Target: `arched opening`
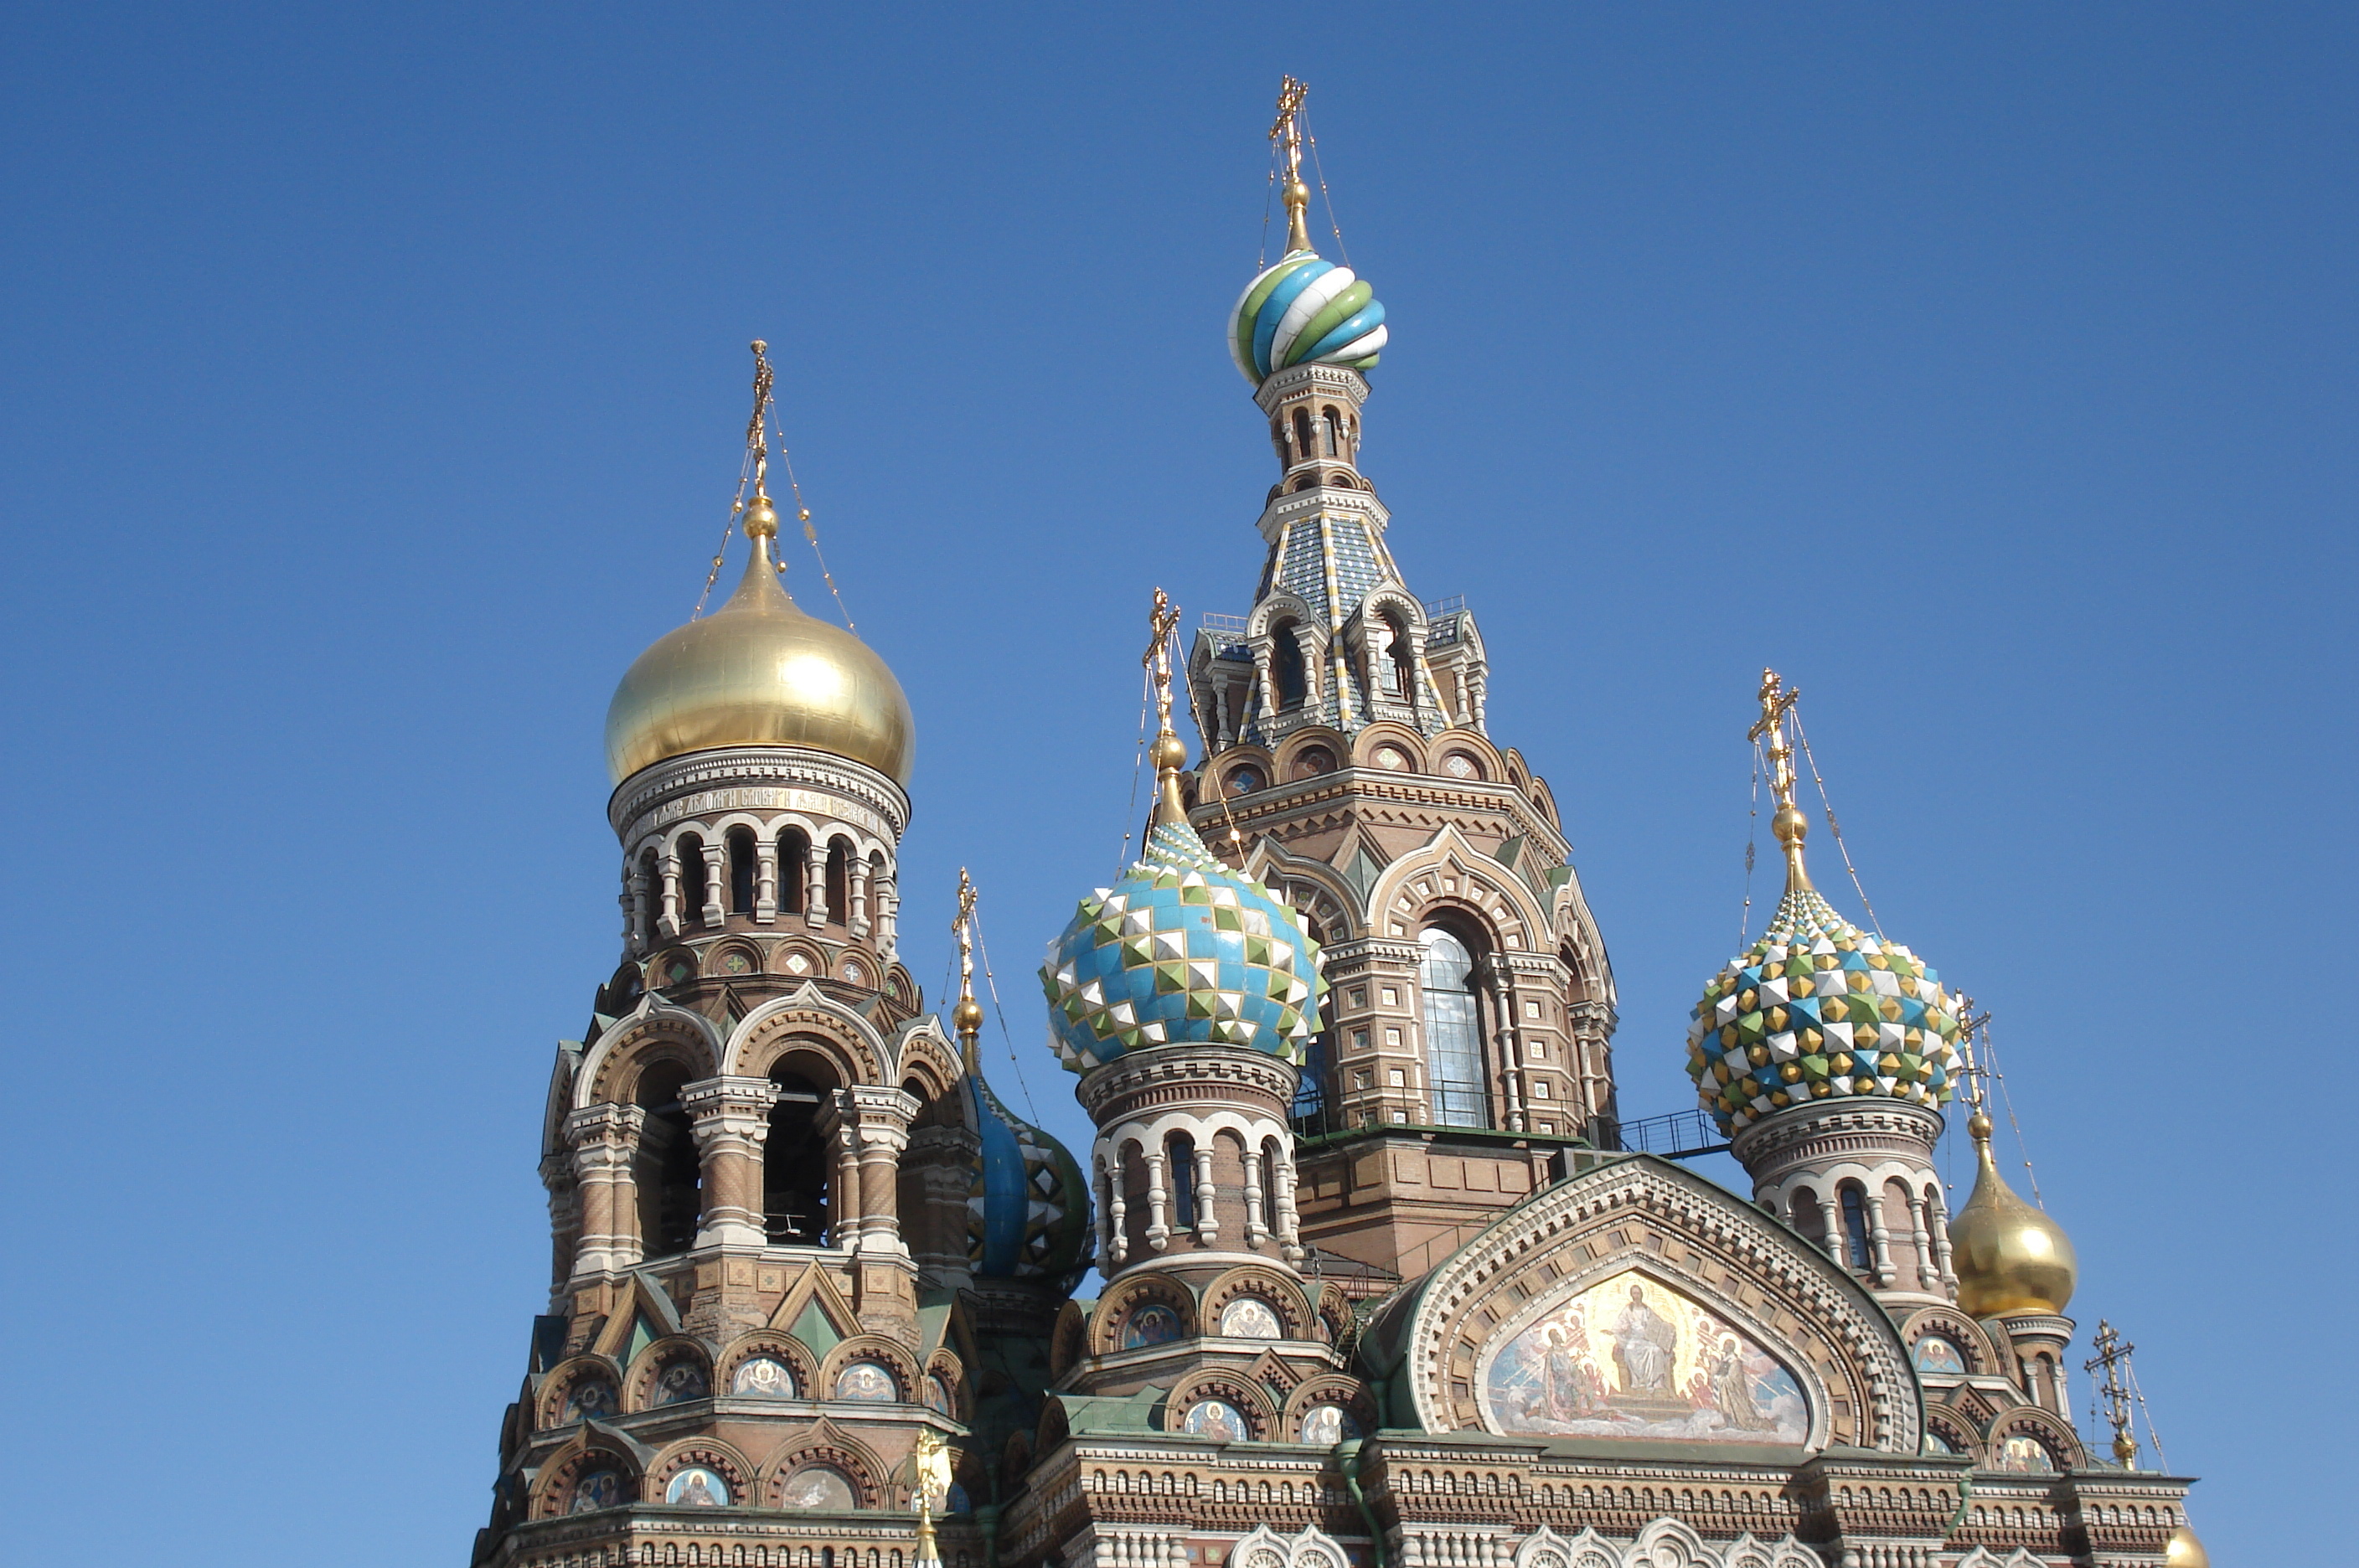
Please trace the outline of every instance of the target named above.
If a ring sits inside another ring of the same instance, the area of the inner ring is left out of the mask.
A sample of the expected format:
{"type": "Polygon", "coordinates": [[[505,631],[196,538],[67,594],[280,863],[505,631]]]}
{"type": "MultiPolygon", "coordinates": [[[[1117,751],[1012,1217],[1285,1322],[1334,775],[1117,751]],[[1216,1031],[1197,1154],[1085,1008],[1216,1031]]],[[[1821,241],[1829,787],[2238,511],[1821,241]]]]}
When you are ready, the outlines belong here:
{"type": "Polygon", "coordinates": [[[679,1255],[693,1247],[701,1214],[701,1173],[690,1116],[679,1101],[680,1090],[690,1078],[689,1069],[674,1062],[651,1065],[640,1077],[633,1098],[644,1114],[632,1166],[644,1256],[651,1258],[679,1255]]]}
{"type": "Polygon", "coordinates": [[[1478,995],[1473,982],[1474,957],[1463,942],[1449,930],[1434,926],[1423,931],[1419,977],[1425,1040],[1425,1054],[1431,1116],[1435,1125],[1480,1127],[1491,1126],[1478,995]]]}
{"type": "Polygon", "coordinates": [[[1292,410],[1292,421],[1295,437],[1296,462],[1303,461],[1314,455],[1310,419],[1307,409],[1300,406],[1292,410]]]}
{"type": "Polygon", "coordinates": [[[825,863],[825,891],[828,917],[831,923],[848,924],[850,918],[850,845],[841,838],[830,842],[825,863]]]}
{"type": "Polygon", "coordinates": [[[1272,636],[1271,672],[1280,712],[1299,710],[1304,703],[1306,695],[1301,646],[1294,624],[1288,623],[1277,627],[1272,636]]]}
{"type": "Polygon", "coordinates": [[[788,827],[779,832],[777,840],[779,872],[778,906],[782,912],[803,913],[807,906],[807,887],[810,839],[800,829],[788,827]]]}
{"type": "Polygon", "coordinates": [[[658,939],[657,926],[662,912],[662,882],[659,860],[655,851],[650,848],[643,851],[638,863],[637,907],[634,912],[639,937],[643,944],[651,946],[658,939]]]}
{"type": "Polygon", "coordinates": [[[730,830],[726,837],[727,860],[730,886],[728,908],[732,914],[751,916],[755,908],[757,867],[756,836],[750,828],[740,827],[730,830]]]}
{"type": "Polygon", "coordinates": [[[1866,1272],[1874,1264],[1869,1221],[1863,1192],[1856,1183],[1846,1183],[1840,1189],[1840,1203],[1846,1256],[1851,1269],[1866,1272]]]}
{"type": "Polygon", "coordinates": [[[792,1067],[822,1073],[805,1057],[790,1056],[768,1074],[777,1092],[770,1115],[764,1152],[764,1201],[766,1238],[771,1245],[816,1247],[826,1244],[832,1218],[830,1202],[834,1162],[830,1156],[830,1140],[821,1135],[819,1125],[826,1097],[819,1082],[792,1067]]]}
{"type": "Polygon", "coordinates": [[[1167,1143],[1175,1229],[1192,1229],[1197,1225],[1195,1196],[1195,1149],[1191,1138],[1185,1134],[1172,1134],[1167,1143]]]}
{"type": "Polygon", "coordinates": [[[1276,1234],[1277,1230],[1277,1188],[1279,1162],[1275,1145],[1266,1142],[1259,1155],[1259,1183],[1261,1191],[1261,1225],[1266,1232],[1276,1234]]]}
{"type": "Polygon", "coordinates": [[[1788,1200],[1788,1219],[1794,1229],[1802,1236],[1823,1248],[1826,1244],[1824,1215],[1817,1194],[1809,1188],[1797,1188],[1788,1200]]]}
{"type": "Polygon", "coordinates": [[[1323,408],[1321,416],[1325,443],[1325,452],[1327,455],[1339,457],[1343,456],[1340,419],[1337,411],[1332,406],[1323,408]]]}
{"type": "Polygon", "coordinates": [[[676,852],[679,860],[681,906],[680,920],[683,928],[701,922],[709,891],[708,867],[704,855],[703,841],[697,834],[688,834],[679,839],[676,852]]]}
{"type": "Polygon", "coordinates": [[[1391,668],[1389,674],[1392,692],[1405,701],[1414,702],[1416,695],[1415,663],[1416,651],[1408,625],[1397,611],[1388,610],[1382,615],[1390,633],[1388,650],[1391,668]]]}

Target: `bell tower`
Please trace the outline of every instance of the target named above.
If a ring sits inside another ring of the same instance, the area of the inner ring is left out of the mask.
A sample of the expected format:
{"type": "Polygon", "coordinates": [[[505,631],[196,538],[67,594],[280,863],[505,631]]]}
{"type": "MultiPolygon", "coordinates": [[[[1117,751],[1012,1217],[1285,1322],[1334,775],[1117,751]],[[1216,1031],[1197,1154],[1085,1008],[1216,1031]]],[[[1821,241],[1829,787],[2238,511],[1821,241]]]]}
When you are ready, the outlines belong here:
{"type": "Polygon", "coordinates": [[[1351,1272],[1369,1289],[1423,1271],[1558,1169],[1567,1148],[1615,1145],[1613,978],[1548,785],[1490,731],[1488,661],[1475,618],[1460,599],[1424,600],[1410,590],[1386,540],[1391,516],[1361,468],[1364,410],[1389,326],[1368,282],[1320,256],[1308,240],[1299,90],[1288,91],[1271,134],[1283,158],[1289,250],[1248,284],[1231,320],[1230,349],[1265,419],[1281,470],[1258,518],[1265,562],[1247,614],[1203,616],[1188,659],[1188,691],[1204,752],[1184,782],[1190,820],[1218,854],[1288,898],[1322,946],[1330,1022],[1309,1045],[1289,1116],[1300,1137],[1300,1236],[1327,1273],[1351,1272]]]}

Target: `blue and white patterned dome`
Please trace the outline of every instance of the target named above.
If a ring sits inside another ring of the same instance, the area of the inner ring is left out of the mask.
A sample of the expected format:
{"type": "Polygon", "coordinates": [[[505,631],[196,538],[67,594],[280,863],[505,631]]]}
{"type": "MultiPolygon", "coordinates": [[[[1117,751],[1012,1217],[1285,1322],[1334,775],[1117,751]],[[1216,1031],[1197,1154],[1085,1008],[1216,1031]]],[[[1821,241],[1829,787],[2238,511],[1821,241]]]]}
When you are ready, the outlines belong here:
{"type": "Polygon", "coordinates": [[[1069,1294],[1089,1266],[1092,1237],[1089,1187],[1073,1155],[1053,1137],[1020,1120],[1002,1104],[979,1072],[969,1072],[960,1087],[962,1105],[968,1126],[979,1138],[979,1154],[968,1197],[968,1258],[976,1278],[1040,1281],[1069,1294]]]}
{"type": "Polygon", "coordinates": [[[1348,268],[1326,261],[1311,250],[1297,250],[1255,278],[1241,296],[1231,318],[1230,345],[1238,368],[1257,387],[1277,370],[1310,363],[1334,364],[1363,371],[1374,367],[1389,337],[1384,306],[1374,299],[1371,286],[1348,268]]]}
{"type": "Polygon", "coordinates": [[[1111,887],[1084,898],[1039,973],[1049,1000],[1054,1046],[1067,1069],[1082,1073],[1135,1051],[1183,1042],[1247,1046],[1299,1064],[1304,1043],[1320,1027],[1320,998],[1328,988],[1316,964],[1319,949],[1292,909],[1256,881],[1232,871],[1209,852],[1192,828],[1183,821],[1160,822],[1149,833],[1144,856],[1111,887]]]}

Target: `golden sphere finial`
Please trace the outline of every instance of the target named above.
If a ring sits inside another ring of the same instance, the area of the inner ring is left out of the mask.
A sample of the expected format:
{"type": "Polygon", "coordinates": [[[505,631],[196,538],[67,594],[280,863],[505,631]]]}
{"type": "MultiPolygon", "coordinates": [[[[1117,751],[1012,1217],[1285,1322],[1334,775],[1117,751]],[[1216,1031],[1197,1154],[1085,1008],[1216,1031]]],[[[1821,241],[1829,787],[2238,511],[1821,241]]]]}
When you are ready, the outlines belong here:
{"type": "Polygon", "coordinates": [[[1188,756],[1186,745],[1173,733],[1166,731],[1158,735],[1150,746],[1148,761],[1159,772],[1166,769],[1177,770],[1184,767],[1188,756]]]}
{"type": "Polygon", "coordinates": [[[748,506],[744,519],[745,530],[750,539],[768,539],[777,537],[778,521],[775,507],[768,495],[757,494],[748,506]]]}
{"type": "Polygon", "coordinates": [[[970,997],[961,1000],[953,1009],[952,1019],[954,1029],[962,1037],[973,1035],[979,1031],[984,1018],[984,1010],[978,1002],[970,997]]]}
{"type": "Polygon", "coordinates": [[[766,340],[757,339],[752,341],[750,344],[751,352],[758,355],[766,354],[767,346],[766,340]]]}
{"type": "Polygon", "coordinates": [[[1977,1108],[1970,1116],[1967,1126],[1969,1135],[1976,1143],[1986,1143],[1993,1134],[1994,1125],[1986,1114],[1977,1108]]]}

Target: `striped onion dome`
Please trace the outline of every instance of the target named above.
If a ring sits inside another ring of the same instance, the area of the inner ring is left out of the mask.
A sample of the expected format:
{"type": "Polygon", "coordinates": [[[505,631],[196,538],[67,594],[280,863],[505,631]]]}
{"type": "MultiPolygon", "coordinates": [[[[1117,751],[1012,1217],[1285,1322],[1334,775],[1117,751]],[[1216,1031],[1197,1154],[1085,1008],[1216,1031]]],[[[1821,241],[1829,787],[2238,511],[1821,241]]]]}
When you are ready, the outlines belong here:
{"type": "Polygon", "coordinates": [[[1730,1133],[1794,1104],[1840,1095],[1885,1096],[1937,1107],[1951,1099],[1960,1073],[1958,1002],[1942,989],[1936,972],[1905,948],[1853,927],[1808,884],[1787,890],[1763,939],[1730,963],[1704,989],[1688,1035],[1688,1072],[1697,1084],[1700,1102],[1730,1133]]]}
{"type": "Polygon", "coordinates": [[[959,1089],[966,1127],[979,1141],[968,1198],[968,1258],[976,1277],[1039,1281],[1069,1294],[1091,1262],[1089,1188],[1072,1154],[1054,1137],[1021,1120],[1001,1102],[979,1071],[969,1071],[959,1089]]]}
{"type": "Polygon", "coordinates": [[[1384,306],[1374,299],[1371,286],[1348,268],[1328,262],[1310,250],[1295,250],[1254,278],[1241,296],[1232,316],[1230,338],[1233,355],[1240,370],[1257,387],[1277,370],[1310,363],[1334,364],[1364,371],[1375,366],[1388,337],[1384,306]]]}

